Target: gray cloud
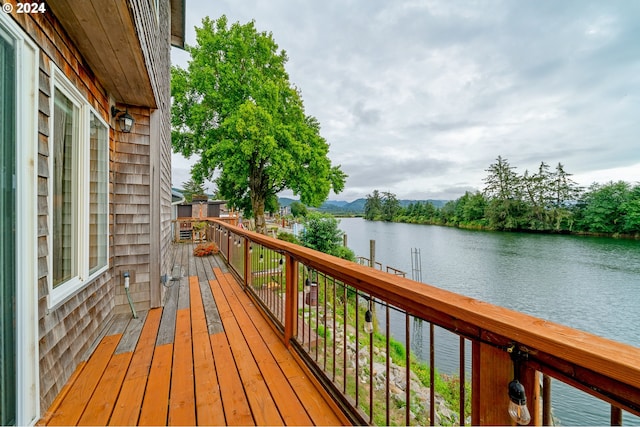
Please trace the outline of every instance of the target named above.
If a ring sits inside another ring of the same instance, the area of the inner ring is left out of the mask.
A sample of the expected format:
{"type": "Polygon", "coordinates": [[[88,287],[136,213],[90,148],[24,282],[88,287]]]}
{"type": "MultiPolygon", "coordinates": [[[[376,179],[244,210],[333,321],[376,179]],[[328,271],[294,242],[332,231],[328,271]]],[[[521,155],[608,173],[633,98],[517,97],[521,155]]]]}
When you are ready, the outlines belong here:
{"type": "MultiPolygon", "coordinates": [[[[187,4],[187,29],[199,24],[204,14],[215,18],[225,13],[231,22],[255,20],[258,29],[272,32],[276,42],[289,54],[288,70],[292,81],[301,89],[307,112],[320,120],[323,135],[331,145],[330,157],[350,175],[342,199],[353,199],[368,194],[375,189],[394,192],[402,199],[411,194],[426,198],[447,194],[453,198],[482,187],[486,168],[501,154],[521,171],[536,169],[541,160],[553,165],[561,162],[586,185],[602,178],[638,181],[634,167],[640,168],[640,152],[637,148],[640,131],[640,28],[637,24],[640,2],[629,0],[613,2],[565,0],[561,2],[509,1],[353,1],[297,2],[221,1],[193,0],[187,4]]],[[[186,66],[186,54],[173,50],[174,63],[186,66]]],[[[195,39],[192,31],[186,35],[191,44],[195,39]]]]}

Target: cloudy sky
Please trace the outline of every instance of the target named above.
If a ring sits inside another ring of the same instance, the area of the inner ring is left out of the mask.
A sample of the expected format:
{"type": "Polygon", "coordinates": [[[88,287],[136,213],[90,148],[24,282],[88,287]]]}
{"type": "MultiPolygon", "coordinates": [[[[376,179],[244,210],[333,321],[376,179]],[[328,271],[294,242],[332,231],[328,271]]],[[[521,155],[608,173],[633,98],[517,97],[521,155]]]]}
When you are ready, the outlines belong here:
{"type": "MultiPolygon", "coordinates": [[[[331,145],[329,157],[349,175],[344,192],[329,199],[351,200],[370,194],[375,189],[394,192],[399,198],[422,199],[456,199],[468,191],[482,190],[486,169],[500,154],[521,172],[535,170],[542,160],[554,166],[560,161],[580,185],[619,179],[634,183],[640,181],[640,1],[457,1],[444,0],[386,1],[381,0],[319,1],[271,0],[187,0],[187,44],[195,44],[194,26],[199,26],[204,15],[216,18],[225,13],[230,22],[255,20],[258,30],[271,32],[279,47],[287,51],[290,81],[300,88],[307,113],[319,119],[323,135],[331,145]]],[[[189,161],[174,155],[173,184],[178,187],[189,178],[189,161]]],[[[172,63],[186,68],[189,58],[187,52],[173,48],[172,63]]]]}

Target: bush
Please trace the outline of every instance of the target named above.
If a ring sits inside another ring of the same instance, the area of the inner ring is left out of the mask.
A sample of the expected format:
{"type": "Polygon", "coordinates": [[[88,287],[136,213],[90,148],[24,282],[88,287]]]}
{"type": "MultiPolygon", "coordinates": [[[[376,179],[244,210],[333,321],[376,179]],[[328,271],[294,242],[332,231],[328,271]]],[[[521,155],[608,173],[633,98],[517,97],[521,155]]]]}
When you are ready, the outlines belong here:
{"type": "Polygon", "coordinates": [[[353,251],[349,248],[344,246],[339,246],[335,248],[331,254],[340,258],[350,261],[355,261],[355,255],[353,251]]]}
{"type": "Polygon", "coordinates": [[[206,243],[200,244],[194,248],[193,255],[199,257],[208,256],[213,254],[217,254],[219,251],[219,249],[215,242],[209,242],[211,243],[206,243]]]}
{"type": "Polygon", "coordinates": [[[279,232],[277,236],[278,239],[281,240],[291,243],[300,244],[300,241],[291,233],[283,232],[279,232]]]}
{"type": "Polygon", "coordinates": [[[329,254],[332,254],[336,247],[341,246],[343,233],[338,226],[338,220],[331,215],[314,212],[310,212],[307,216],[304,225],[304,230],[301,236],[301,241],[303,245],[312,249],[329,254]]]}

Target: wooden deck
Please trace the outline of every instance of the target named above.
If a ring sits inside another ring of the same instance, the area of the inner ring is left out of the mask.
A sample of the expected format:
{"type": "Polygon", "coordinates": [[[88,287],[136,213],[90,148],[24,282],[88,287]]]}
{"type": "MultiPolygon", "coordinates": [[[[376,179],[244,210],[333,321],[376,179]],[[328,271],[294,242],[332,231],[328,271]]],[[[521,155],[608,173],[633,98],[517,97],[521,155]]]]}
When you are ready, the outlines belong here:
{"type": "Polygon", "coordinates": [[[137,320],[130,315],[116,317],[85,361],[81,363],[51,407],[40,421],[39,425],[340,425],[345,417],[338,417],[304,372],[219,258],[215,257],[197,258],[191,256],[193,245],[184,244],[175,246],[176,259],[174,271],[182,271],[182,278],[168,283],[165,306],[139,315],[137,320]]]}

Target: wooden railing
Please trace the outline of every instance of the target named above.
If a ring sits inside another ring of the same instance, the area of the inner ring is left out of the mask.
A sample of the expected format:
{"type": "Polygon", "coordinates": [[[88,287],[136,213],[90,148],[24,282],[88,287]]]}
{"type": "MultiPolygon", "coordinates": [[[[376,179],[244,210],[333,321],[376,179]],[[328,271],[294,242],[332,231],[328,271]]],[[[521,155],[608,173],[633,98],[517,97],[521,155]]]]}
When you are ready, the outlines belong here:
{"type": "Polygon", "coordinates": [[[459,339],[457,394],[459,405],[457,418],[441,421],[446,423],[482,425],[508,425],[512,423],[507,411],[510,400],[506,390],[516,374],[524,386],[532,425],[550,424],[552,401],[549,376],[610,404],[611,424],[620,424],[623,411],[640,416],[640,349],[401,277],[228,225],[220,221],[209,221],[209,238],[217,243],[232,269],[281,334],[283,341],[298,355],[318,381],[334,398],[337,406],[355,423],[384,424],[438,423],[434,392],[427,401],[416,401],[412,369],[419,365],[411,351],[407,351],[404,361],[390,360],[391,318],[402,319],[405,326],[405,337],[396,338],[407,349],[411,348],[410,337],[414,322],[427,322],[429,333],[428,385],[435,388],[434,354],[435,336],[443,330],[459,339]],[[405,388],[399,394],[390,381],[392,362],[404,367],[405,388]],[[366,310],[378,311],[374,321],[381,323],[371,335],[363,331],[366,310]],[[405,413],[399,419],[393,411],[399,407],[405,413]],[[416,419],[417,412],[426,414],[426,418],[416,419]],[[355,355],[355,361],[347,359],[348,352],[355,355]]]}

